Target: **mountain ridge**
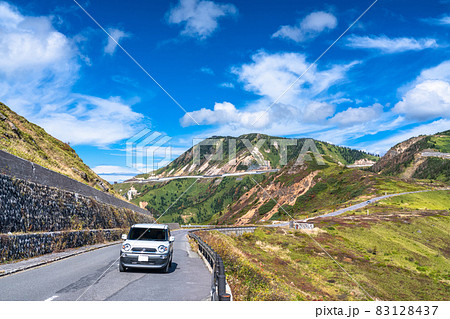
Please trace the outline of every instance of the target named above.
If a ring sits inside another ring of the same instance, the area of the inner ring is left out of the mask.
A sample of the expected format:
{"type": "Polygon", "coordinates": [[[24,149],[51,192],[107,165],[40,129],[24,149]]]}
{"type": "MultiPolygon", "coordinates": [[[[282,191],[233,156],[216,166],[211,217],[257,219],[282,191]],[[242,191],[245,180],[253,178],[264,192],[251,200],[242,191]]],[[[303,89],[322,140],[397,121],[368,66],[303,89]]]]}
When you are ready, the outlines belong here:
{"type": "Polygon", "coordinates": [[[335,145],[325,142],[307,138],[299,138],[295,139],[271,136],[258,133],[249,133],[238,137],[226,136],[213,136],[204,140],[192,147],[166,166],[159,169],[153,174],[140,174],[135,177],[145,179],[151,176],[160,177],[196,175],[221,175],[229,173],[240,173],[248,171],[278,169],[288,163],[298,159],[302,151],[317,151],[321,154],[330,156],[335,162],[344,165],[350,164],[359,160],[377,161],[378,157],[363,151],[335,145]]]}
{"type": "Polygon", "coordinates": [[[430,135],[422,135],[408,139],[391,147],[385,155],[375,164],[371,168],[372,171],[380,174],[391,176],[397,176],[406,179],[416,178],[417,179],[434,179],[446,182],[450,182],[450,161],[442,155],[450,154],[450,130],[430,135]]]}

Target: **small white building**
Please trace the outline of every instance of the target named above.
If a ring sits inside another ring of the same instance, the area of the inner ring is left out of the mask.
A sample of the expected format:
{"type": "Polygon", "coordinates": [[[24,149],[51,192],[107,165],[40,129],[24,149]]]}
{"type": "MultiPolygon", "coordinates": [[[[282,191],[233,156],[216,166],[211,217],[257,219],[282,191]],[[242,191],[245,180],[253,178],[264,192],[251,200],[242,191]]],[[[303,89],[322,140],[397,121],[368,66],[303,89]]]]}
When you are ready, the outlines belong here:
{"type": "Polygon", "coordinates": [[[132,185],[129,191],[128,189],[127,196],[128,200],[130,201],[131,199],[137,195],[137,191],[132,185]]]}
{"type": "Polygon", "coordinates": [[[301,221],[292,221],[290,224],[290,228],[299,229],[314,229],[314,224],[310,223],[308,223],[301,221]]]}

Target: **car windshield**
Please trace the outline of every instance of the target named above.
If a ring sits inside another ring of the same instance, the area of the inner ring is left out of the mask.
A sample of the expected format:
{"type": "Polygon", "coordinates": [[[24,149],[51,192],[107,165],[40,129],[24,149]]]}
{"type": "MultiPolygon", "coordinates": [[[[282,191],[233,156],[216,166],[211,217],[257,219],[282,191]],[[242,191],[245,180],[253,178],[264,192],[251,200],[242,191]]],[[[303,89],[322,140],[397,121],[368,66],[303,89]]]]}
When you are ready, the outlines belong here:
{"type": "Polygon", "coordinates": [[[133,227],[130,231],[128,236],[127,239],[132,240],[137,240],[158,241],[164,241],[168,240],[167,237],[167,233],[165,229],[145,228],[137,228],[133,227]]]}

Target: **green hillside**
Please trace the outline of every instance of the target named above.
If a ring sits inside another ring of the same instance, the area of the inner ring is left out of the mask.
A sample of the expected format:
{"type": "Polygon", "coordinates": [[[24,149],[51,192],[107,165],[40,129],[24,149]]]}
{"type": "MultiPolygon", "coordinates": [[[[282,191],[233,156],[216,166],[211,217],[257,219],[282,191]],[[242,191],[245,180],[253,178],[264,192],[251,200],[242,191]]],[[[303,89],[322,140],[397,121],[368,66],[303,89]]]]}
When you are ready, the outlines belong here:
{"type": "MultiPolygon", "coordinates": [[[[208,223],[214,214],[221,215],[224,210],[231,204],[238,199],[247,191],[254,186],[254,182],[247,176],[242,178],[230,177],[226,177],[222,179],[202,179],[197,181],[194,179],[184,179],[174,180],[163,183],[132,184],[140,194],[137,198],[130,201],[136,204],[143,202],[149,203],[145,207],[152,213],[155,218],[162,216],[158,221],[163,222],[196,223],[208,223]]],[[[132,185],[129,183],[113,185],[118,192],[127,193],[122,190],[127,189],[132,185]]],[[[263,177],[259,175],[252,177],[260,181],[263,177]]]]}
{"type": "Polygon", "coordinates": [[[4,150],[12,154],[72,178],[78,181],[94,187],[102,191],[115,193],[109,183],[102,179],[86,165],[73,149],[68,144],[61,141],[48,134],[44,129],[28,121],[23,117],[14,112],[1,102],[0,105],[0,149],[4,150]]]}
{"type": "Polygon", "coordinates": [[[358,169],[350,169],[334,163],[332,158],[324,155],[325,165],[319,165],[313,157],[302,166],[294,166],[292,162],[281,170],[277,172],[254,175],[201,179],[197,181],[191,178],[178,179],[165,182],[127,183],[114,185],[115,189],[123,195],[133,186],[139,194],[131,200],[136,204],[141,203],[157,217],[162,216],[159,221],[166,222],[219,224],[254,223],[269,219],[276,220],[288,220],[291,216],[295,218],[309,217],[338,209],[346,205],[386,193],[394,193],[426,189],[427,185],[403,181],[397,178],[377,175],[371,172],[358,169]],[[284,209],[279,208],[271,198],[275,199],[284,209]]]}

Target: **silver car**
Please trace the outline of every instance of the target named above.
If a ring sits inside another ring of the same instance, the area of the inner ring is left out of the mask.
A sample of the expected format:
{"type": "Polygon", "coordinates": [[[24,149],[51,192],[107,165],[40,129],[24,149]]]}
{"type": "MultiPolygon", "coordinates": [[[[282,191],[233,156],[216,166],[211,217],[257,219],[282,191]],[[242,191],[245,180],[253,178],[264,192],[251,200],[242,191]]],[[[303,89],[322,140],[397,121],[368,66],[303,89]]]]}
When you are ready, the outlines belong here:
{"type": "Polygon", "coordinates": [[[130,268],[160,269],[164,272],[168,272],[172,264],[173,252],[173,247],[174,237],[170,235],[170,231],[167,225],[157,224],[136,224],[131,227],[128,235],[123,234],[121,238],[125,240],[122,245],[119,266],[119,271],[123,272],[130,268]]]}

